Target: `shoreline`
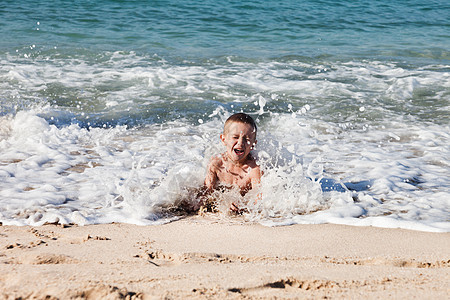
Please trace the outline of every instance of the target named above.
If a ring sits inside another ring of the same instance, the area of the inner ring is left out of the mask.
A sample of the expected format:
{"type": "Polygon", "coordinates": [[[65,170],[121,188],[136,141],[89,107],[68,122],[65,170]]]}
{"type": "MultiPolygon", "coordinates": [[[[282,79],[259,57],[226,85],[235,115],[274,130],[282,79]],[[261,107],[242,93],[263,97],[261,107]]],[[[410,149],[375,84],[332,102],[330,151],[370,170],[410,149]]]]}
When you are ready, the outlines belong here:
{"type": "Polygon", "coordinates": [[[396,229],[326,224],[273,227],[222,220],[207,215],[190,217],[162,225],[142,226],[116,223],[99,225],[71,226],[46,225],[38,227],[0,226],[0,298],[11,299],[19,298],[26,299],[98,299],[102,298],[113,299],[211,298],[215,299],[266,298],[361,298],[397,298],[445,299],[449,292],[448,284],[450,277],[450,233],[436,233],[396,229]]]}

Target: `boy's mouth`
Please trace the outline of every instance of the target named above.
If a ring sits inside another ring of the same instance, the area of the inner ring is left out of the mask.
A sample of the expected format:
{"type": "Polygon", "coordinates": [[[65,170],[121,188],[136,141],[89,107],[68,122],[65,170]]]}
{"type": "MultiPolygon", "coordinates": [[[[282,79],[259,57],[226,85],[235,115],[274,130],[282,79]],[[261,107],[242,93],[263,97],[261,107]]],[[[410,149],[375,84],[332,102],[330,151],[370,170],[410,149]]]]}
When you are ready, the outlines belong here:
{"type": "Polygon", "coordinates": [[[238,155],[242,155],[244,152],[244,150],[238,149],[234,149],[234,152],[238,155]]]}

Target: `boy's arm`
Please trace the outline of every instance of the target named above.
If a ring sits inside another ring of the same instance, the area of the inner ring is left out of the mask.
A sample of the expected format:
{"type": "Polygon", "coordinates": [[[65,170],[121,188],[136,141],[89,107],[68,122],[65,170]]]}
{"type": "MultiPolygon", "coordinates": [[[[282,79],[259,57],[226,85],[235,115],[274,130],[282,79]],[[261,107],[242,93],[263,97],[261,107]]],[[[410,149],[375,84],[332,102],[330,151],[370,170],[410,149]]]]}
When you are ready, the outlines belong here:
{"type": "Polygon", "coordinates": [[[254,169],[253,167],[249,175],[249,176],[251,180],[251,185],[253,190],[254,189],[256,188],[260,185],[261,181],[262,171],[261,171],[259,166],[256,166],[254,169]]]}
{"type": "Polygon", "coordinates": [[[214,188],[218,180],[217,172],[218,166],[217,158],[213,158],[208,166],[205,178],[204,184],[207,189],[207,190],[212,191],[214,188]]]}
{"type": "Polygon", "coordinates": [[[213,160],[209,163],[209,164],[206,171],[206,174],[203,187],[199,189],[197,196],[199,200],[198,204],[197,205],[194,209],[195,210],[201,209],[207,199],[208,195],[212,192],[218,180],[217,174],[214,167],[213,160]]]}
{"type": "MultiPolygon", "coordinates": [[[[263,173],[260,169],[260,167],[258,166],[254,168],[253,168],[250,174],[251,181],[251,185],[253,190],[257,190],[260,186],[261,182],[261,177],[263,173]]],[[[255,202],[254,200],[255,205],[259,200],[262,200],[262,194],[263,193],[259,192],[256,197],[255,202]]]]}

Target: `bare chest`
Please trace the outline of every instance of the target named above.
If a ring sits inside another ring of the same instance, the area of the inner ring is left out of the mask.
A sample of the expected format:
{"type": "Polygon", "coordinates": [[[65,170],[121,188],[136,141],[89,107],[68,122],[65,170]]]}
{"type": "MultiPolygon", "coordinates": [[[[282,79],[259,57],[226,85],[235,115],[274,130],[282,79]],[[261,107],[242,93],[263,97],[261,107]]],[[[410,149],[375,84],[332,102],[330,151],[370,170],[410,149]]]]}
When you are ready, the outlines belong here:
{"type": "Polygon", "coordinates": [[[219,181],[223,184],[229,185],[233,185],[237,186],[241,189],[246,189],[251,183],[251,179],[249,175],[249,168],[243,169],[244,168],[235,167],[231,166],[233,167],[227,166],[229,167],[222,168],[220,172],[217,174],[218,176],[219,181]]]}

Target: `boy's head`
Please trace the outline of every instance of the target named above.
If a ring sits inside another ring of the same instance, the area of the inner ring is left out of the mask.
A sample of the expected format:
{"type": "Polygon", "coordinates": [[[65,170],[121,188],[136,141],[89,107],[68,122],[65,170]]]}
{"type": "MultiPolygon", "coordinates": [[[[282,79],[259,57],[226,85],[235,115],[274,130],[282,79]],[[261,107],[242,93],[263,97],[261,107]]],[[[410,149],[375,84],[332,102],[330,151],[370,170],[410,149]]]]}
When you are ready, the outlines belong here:
{"type": "Polygon", "coordinates": [[[255,122],[252,117],[244,113],[238,113],[229,117],[225,123],[223,133],[220,137],[223,143],[226,147],[227,156],[233,161],[239,163],[244,163],[247,159],[250,152],[253,148],[257,141],[256,140],[257,127],[255,122]]]}
{"type": "Polygon", "coordinates": [[[245,124],[251,125],[250,126],[254,129],[255,137],[256,139],[257,128],[256,124],[253,118],[247,114],[243,113],[238,113],[231,115],[226,121],[224,125],[224,129],[223,133],[226,134],[231,124],[234,122],[245,124]]]}

